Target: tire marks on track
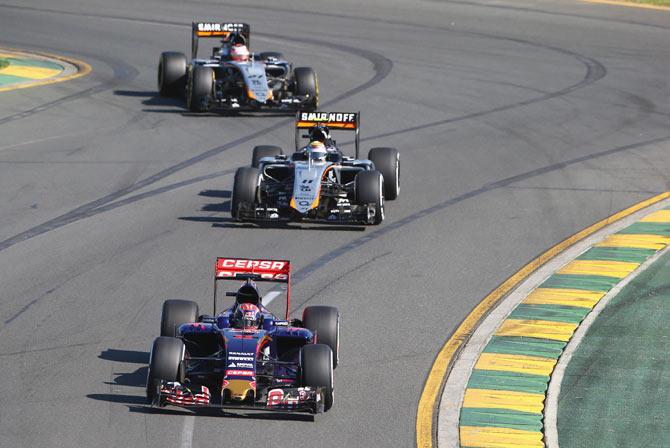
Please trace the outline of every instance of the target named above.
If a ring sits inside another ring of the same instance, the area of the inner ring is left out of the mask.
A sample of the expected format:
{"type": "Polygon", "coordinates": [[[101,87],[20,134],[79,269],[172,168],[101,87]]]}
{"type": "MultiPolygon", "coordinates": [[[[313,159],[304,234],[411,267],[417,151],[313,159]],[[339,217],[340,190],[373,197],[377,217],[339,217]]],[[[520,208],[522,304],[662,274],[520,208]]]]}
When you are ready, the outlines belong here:
{"type": "MultiPolygon", "coordinates": [[[[208,177],[194,179],[163,188],[158,189],[116,204],[111,203],[129,194],[149,186],[186,168],[290,124],[294,118],[291,117],[220,146],[215,147],[154,174],[127,187],[116,191],[74,209],[68,212],[0,242],[0,252],[14,245],[75,222],[132,202],[202,180],[206,180],[208,177]]],[[[357,56],[367,60],[373,64],[374,75],[365,82],[346,91],[323,103],[323,107],[330,105],[357,94],[379,83],[388,76],[392,69],[393,65],[392,61],[379,53],[316,39],[310,39],[311,44],[332,49],[357,56]]],[[[130,21],[162,25],[166,24],[184,27],[183,23],[126,18],[121,19],[130,21]]],[[[282,36],[264,33],[256,33],[265,37],[304,43],[303,39],[282,36]]],[[[62,14],[75,15],[88,17],[91,15],[84,14],[64,13],[62,14]]],[[[91,16],[96,18],[111,18],[107,16],[91,16]]],[[[215,173],[212,177],[223,175],[215,173]]],[[[32,10],[37,8],[19,8],[32,10]]],[[[63,12],[57,11],[52,11],[57,14],[63,12]]]]}
{"type": "MultiPolygon", "coordinates": [[[[292,276],[295,283],[302,281],[327,264],[367,243],[374,241],[392,232],[422,219],[440,212],[452,206],[494,190],[510,186],[515,183],[563,169],[584,162],[656,144],[670,142],[670,135],[654,139],[605,150],[592,154],[545,166],[514,176],[508,177],[462,194],[416,212],[400,220],[386,224],[382,227],[332,250],[295,272],[292,276]]],[[[303,306],[306,301],[292,304],[291,314],[295,313],[303,306]]]]}
{"type": "MultiPolygon", "coordinates": [[[[202,161],[287,125],[293,119],[287,119],[265,128],[209,150],[163,170],[132,185],[85,204],[71,211],[0,242],[0,251],[19,243],[80,220],[108,210],[115,206],[103,207],[129,194],[159,181],[166,177],[202,161]]],[[[606,75],[606,68],[596,60],[564,49],[545,45],[520,39],[475,32],[459,31],[442,27],[421,26],[422,29],[432,29],[445,32],[457,32],[478,37],[512,42],[524,45],[528,45],[571,56],[586,66],[588,72],[580,82],[557,91],[544,94],[537,97],[507,105],[458,117],[450,118],[380,135],[367,137],[366,140],[422,130],[427,128],[474,118],[531,104],[565,95],[599,80],[606,75]]],[[[327,47],[364,58],[372,62],[375,75],[366,82],[347,91],[324,103],[323,106],[330,105],[368,89],[382,81],[391,72],[393,64],[391,60],[380,54],[366,50],[316,39],[310,39],[311,44],[327,47]]],[[[186,28],[185,24],[173,21],[153,20],[112,15],[68,12],[38,8],[20,6],[0,5],[0,8],[11,8],[29,11],[42,12],[91,18],[120,20],[158,25],[169,25],[186,28]]],[[[264,33],[257,33],[265,37],[304,43],[304,39],[264,33]]],[[[381,21],[390,24],[417,27],[413,24],[399,21],[381,21]]],[[[365,20],[369,19],[344,16],[342,17],[365,20]]],[[[160,194],[160,189],[153,194],[160,194]]]]}

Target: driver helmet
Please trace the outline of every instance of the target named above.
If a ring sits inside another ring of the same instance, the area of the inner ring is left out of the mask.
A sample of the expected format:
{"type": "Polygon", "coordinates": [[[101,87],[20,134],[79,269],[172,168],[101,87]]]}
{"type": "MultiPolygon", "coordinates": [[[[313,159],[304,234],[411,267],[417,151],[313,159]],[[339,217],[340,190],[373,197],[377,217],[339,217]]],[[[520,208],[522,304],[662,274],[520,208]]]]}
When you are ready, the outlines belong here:
{"type": "Polygon", "coordinates": [[[256,330],[259,328],[261,317],[261,313],[259,309],[256,305],[248,303],[242,303],[237,308],[234,314],[234,321],[237,328],[247,331],[256,330]]]}
{"type": "Polygon", "coordinates": [[[322,124],[318,124],[310,130],[309,135],[311,141],[317,141],[325,143],[331,139],[328,127],[322,124]]]}
{"type": "Polygon", "coordinates": [[[309,159],[313,161],[325,161],[327,156],[327,150],[323,142],[317,141],[312,141],[308,146],[308,151],[309,159]]]}
{"type": "Polygon", "coordinates": [[[245,45],[237,44],[232,47],[230,55],[232,60],[238,62],[245,62],[249,60],[250,54],[248,49],[245,45]]]}

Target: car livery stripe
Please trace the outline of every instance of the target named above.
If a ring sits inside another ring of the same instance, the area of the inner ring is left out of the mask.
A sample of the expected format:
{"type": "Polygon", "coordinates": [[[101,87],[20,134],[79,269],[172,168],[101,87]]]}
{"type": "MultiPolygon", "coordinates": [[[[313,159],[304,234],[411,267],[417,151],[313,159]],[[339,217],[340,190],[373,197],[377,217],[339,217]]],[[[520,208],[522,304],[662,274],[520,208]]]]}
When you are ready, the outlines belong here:
{"type": "Polygon", "coordinates": [[[607,291],[631,274],[643,262],[670,243],[666,237],[670,234],[670,208],[654,212],[596,244],[552,275],[526,297],[502,322],[480,354],[470,375],[460,411],[459,431],[461,447],[544,447],[543,423],[545,395],[552,372],[565,347],[581,322],[607,291]]]}

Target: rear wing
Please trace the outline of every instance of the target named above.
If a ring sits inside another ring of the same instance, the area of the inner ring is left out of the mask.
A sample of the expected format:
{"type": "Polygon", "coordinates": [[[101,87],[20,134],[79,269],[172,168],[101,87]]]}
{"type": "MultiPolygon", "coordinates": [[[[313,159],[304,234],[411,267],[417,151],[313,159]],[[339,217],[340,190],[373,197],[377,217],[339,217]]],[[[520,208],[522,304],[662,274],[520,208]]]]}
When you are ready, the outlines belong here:
{"type": "Polygon", "coordinates": [[[290,305],[290,278],[291,270],[290,261],[286,260],[261,259],[239,258],[227,258],[220,257],[216,258],[215,271],[213,313],[215,316],[217,307],[217,284],[219,280],[244,280],[251,279],[258,282],[274,282],[287,284],[286,319],[288,320],[290,305]]]}
{"type": "Polygon", "coordinates": [[[245,38],[245,44],[248,48],[250,45],[250,25],[246,23],[222,22],[206,21],[204,22],[192,22],[191,56],[193,58],[197,58],[198,44],[199,38],[218,38],[223,39],[228,37],[231,33],[236,32],[245,38]]]}
{"type": "Polygon", "coordinates": [[[360,112],[306,112],[300,111],[296,113],[295,138],[296,151],[300,149],[300,139],[305,136],[301,134],[302,130],[311,128],[319,124],[324,124],[331,130],[343,130],[355,132],[355,155],[357,160],[359,158],[360,134],[360,112]]]}

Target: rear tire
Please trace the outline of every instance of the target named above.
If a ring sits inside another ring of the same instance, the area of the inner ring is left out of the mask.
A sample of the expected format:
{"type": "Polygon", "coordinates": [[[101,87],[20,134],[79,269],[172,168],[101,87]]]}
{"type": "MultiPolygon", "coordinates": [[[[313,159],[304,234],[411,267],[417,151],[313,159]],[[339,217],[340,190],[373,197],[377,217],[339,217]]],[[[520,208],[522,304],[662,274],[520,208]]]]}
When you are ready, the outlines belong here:
{"type": "Polygon", "coordinates": [[[376,170],[380,171],[384,178],[384,198],[387,200],[395,200],[399,194],[400,189],[399,178],[399,152],[396,148],[382,147],[372,148],[369,152],[368,159],[374,163],[376,170]]]}
{"type": "Polygon", "coordinates": [[[267,157],[271,157],[283,154],[283,150],[278,146],[266,145],[255,146],[253,150],[252,161],[251,166],[255,168],[259,168],[260,159],[267,157]]]}
{"type": "Polygon", "coordinates": [[[184,381],[183,374],[184,371],[183,366],[184,344],[181,339],[161,336],[155,339],[152,347],[146,385],[147,397],[152,404],[156,397],[156,392],[161,380],[169,382],[177,381],[181,383],[184,381]]]}
{"type": "Polygon", "coordinates": [[[384,187],[384,180],[382,175],[379,171],[373,170],[371,171],[363,171],[358,173],[355,178],[356,203],[360,205],[365,205],[373,203],[375,207],[375,216],[372,225],[378,225],[384,220],[384,199],[383,195],[384,187]]]}
{"type": "Polygon", "coordinates": [[[333,369],[336,368],[339,362],[339,313],[336,307],[324,306],[309,306],[304,309],[302,318],[303,326],[316,334],[316,342],[319,344],[326,344],[331,348],[333,356],[333,369]]]}
{"type": "Polygon", "coordinates": [[[316,74],[312,68],[308,67],[298,67],[294,69],[295,94],[303,96],[308,94],[312,99],[303,106],[302,109],[310,111],[316,110],[319,106],[319,99],[318,80],[316,74]]]}
{"type": "Polygon", "coordinates": [[[251,204],[256,204],[257,200],[257,193],[258,181],[260,174],[259,168],[249,167],[241,167],[236,171],[232,195],[231,206],[231,214],[234,219],[239,220],[239,206],[244,203],[251,204]]]}
{"type": "Polygon", "coordinates": [[[210,67],[198,66],[194,66],[190,77],[187,89],[187,106],[190,111],[195,112],[201,112],[209,110],[209,103],[212,97],[214,78],[214,72],[210,67]]]}
{"type": "Polygon", "coordinates": [[[198,303],[189,300],[171,299],[165,301],[163,304],[161,322],[161,336],[172,337],[177,337],[177,329],[183,324],[197,322],[198,315],[198,303]]]}
{"type": "Polygon", "coordinates": [[[160,96],[179,96],[183,95],[186,84],[187,74],[187,61],[184,54],[176,52],[163,52],[160,57],[158,69],[158,87],[160,96]]]}
{"type": "Polygon", "coordinates": [[[300,352],[301,382],[301,386],[317,387],[321,387],[323,391],[324,407],[324,411],[328,411],[332,407],[334,399],[333,384],[333,366],[332,362],[333,358],[332,351],[329,346],[322,344],[310,344],[302,347],[300,352]]]}

